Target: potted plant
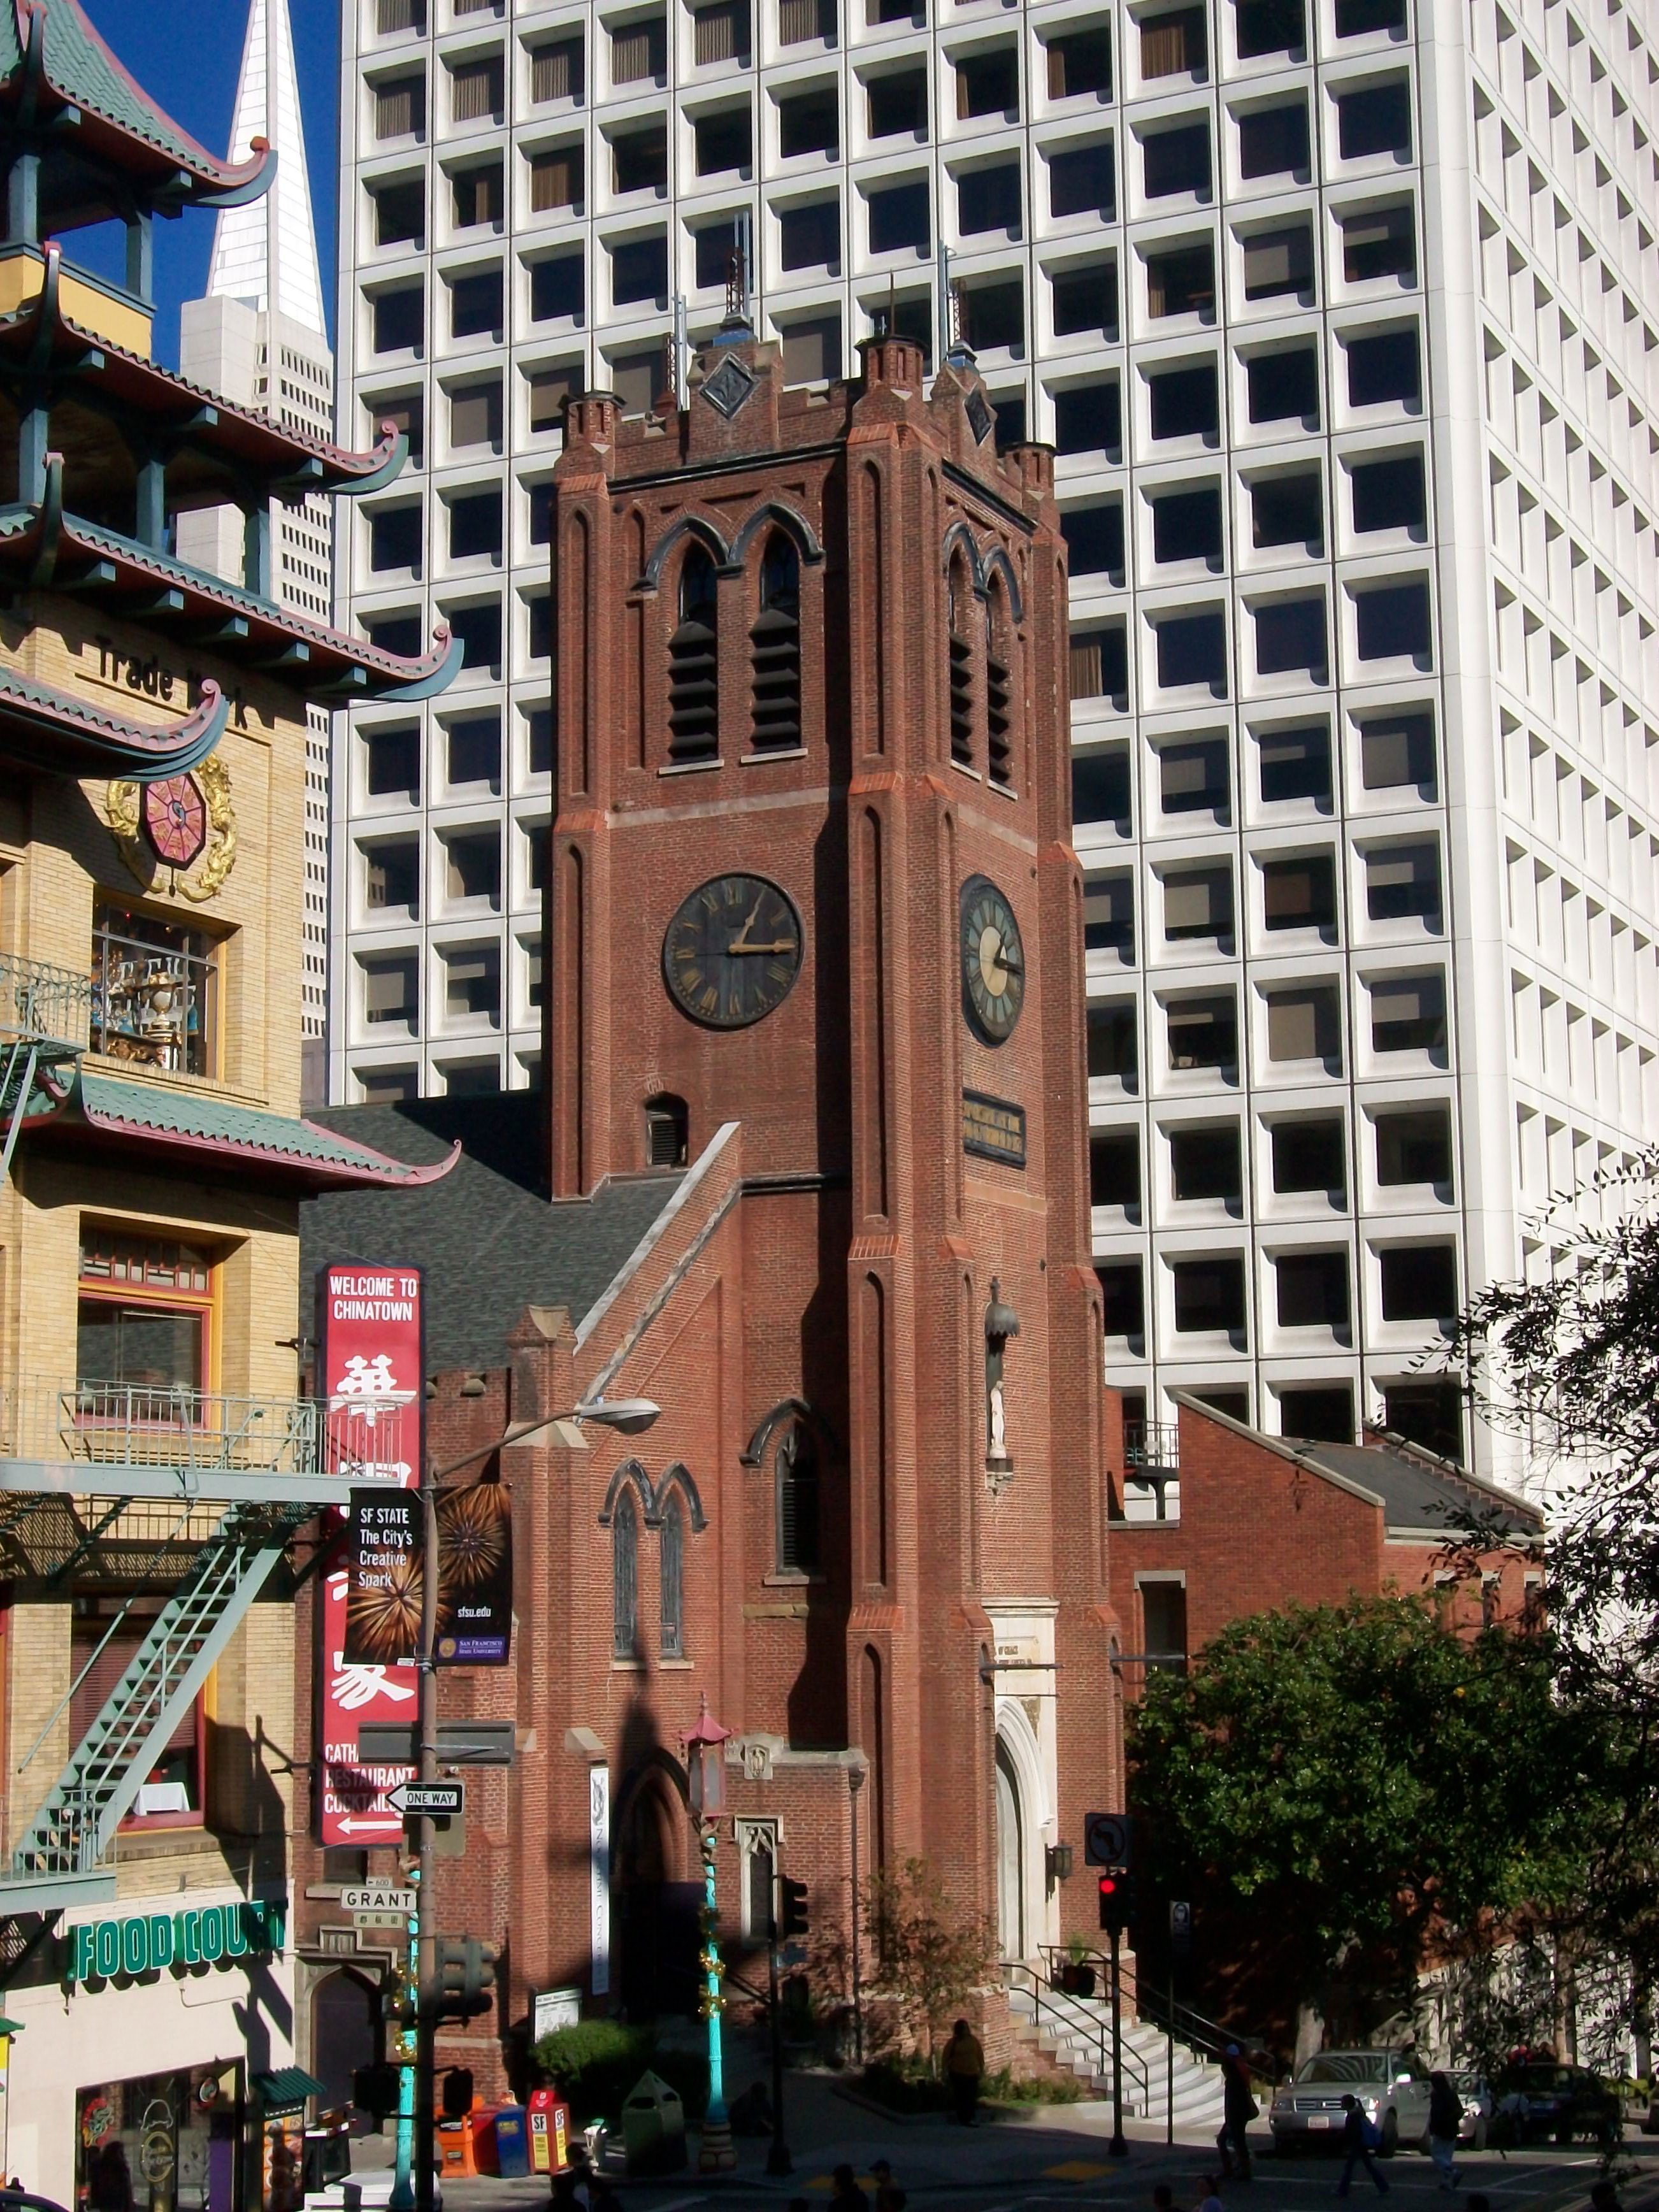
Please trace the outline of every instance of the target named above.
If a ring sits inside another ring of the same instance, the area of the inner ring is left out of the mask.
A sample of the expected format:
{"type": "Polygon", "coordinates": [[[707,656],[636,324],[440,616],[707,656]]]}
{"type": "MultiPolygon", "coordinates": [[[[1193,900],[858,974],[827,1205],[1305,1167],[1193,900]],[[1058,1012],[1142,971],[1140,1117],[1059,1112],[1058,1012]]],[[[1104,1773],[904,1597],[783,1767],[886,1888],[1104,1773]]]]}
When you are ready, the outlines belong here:
{"type": "Polygon", "coordinates": [[[1096,1973],[1093,1966],[1088,1962],[1086,1948],[1081,1937],[1074,1933],[1068,1940],[1066,1961],[1060,1970],[1060,1985],[1066,1993],[1085,1998],[1092,1998],[1096,1987],[1096,1973]]]}

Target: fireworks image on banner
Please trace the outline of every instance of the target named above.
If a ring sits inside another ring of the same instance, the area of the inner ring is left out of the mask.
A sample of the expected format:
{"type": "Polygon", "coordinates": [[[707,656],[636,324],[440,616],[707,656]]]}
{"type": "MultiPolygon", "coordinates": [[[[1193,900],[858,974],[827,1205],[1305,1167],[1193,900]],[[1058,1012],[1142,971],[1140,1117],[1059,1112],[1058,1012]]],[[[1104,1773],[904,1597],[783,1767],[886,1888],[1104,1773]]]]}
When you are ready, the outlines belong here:
{"type": "Polygon", "coordinates": [[[441,1590],[447,1595],[473,1589],[496,1576],[507,1556],[507,1534],[510,1523],[510,1495],[502,1485],[490,1481],[440,1495],[439,1527],[441,1590]]]}

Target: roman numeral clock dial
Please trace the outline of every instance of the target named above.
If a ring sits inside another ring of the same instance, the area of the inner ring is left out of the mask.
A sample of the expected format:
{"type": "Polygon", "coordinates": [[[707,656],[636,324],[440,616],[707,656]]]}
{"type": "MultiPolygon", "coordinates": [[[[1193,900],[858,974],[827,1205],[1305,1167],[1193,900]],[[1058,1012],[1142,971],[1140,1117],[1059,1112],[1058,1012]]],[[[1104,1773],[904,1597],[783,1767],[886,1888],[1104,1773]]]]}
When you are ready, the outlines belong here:
{"type": "Polygon", "coordinates": [[[766,878],[732,873],[706,881],[684,899],[666,927],[662,955],[665,980],[672,1000],[690,1018],[709,1028],[730,1030],[750,1025],[775,1010],[792,989],[802,965],[804,934],[799,913],[786,892],[766,878]]]}
{"type": "Polygon", "coordinates": [[[1006,897],[988,878],[977,875],[969,878],[960,894],[960,955],[963,1014],[971,1029],[988,1044],[1000,1047],[1012,1036],[1021,1012],[1025,980],[1024,949],[1018,922],[1006,897]]]}

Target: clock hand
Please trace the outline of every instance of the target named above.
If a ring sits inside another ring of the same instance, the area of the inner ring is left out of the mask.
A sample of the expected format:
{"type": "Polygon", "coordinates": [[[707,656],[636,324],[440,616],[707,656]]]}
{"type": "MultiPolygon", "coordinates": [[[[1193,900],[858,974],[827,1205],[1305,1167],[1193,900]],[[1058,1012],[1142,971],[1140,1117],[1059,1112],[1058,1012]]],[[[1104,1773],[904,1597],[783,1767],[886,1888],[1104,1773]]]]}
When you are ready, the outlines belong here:
{"type": "Polygon", "coordinates": [[[738,937],[728,947],[728,952],[736,952],[748,949],[747,939],[757,916],[765,895],[763,891],[744,923],[738,937]]]}
{"type": "Polygon", "coordinates": [[[797,949],[796,940],[777,940],[769,943],[748,943],[740,939],[729,945],[727,950],[728,957],[744,955],[767,955],[794,952],[797,949]]]}

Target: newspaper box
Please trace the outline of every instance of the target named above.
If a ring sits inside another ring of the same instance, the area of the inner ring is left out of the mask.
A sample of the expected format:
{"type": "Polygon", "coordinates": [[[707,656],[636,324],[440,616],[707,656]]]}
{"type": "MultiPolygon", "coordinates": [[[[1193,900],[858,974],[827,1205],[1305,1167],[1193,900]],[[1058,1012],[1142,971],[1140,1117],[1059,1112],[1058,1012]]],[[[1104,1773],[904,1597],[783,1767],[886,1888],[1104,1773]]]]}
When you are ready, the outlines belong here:
{"type": "Polygon", "coordinates": [[[565,2170],[568,2163],[569,2111],[552,2087],[542,2087],[532,2092],[526,2114],[529,2154],[529,2172],[533,2174],[553,2173],[565,2170]]]}
{"type": "Polygon", "coordinates": [[[480,2170],[492,2172],[503,2179],[525,2179],[529,2172],[526,2112],[522,2106],[509,2105],[499,2108],[489,2118],[488,2137],[480,2137],[475,2148],[480,2170]],[[487,2168],[484,2163],[485,2141],[493,2144],[493,2164],[487,2168]]]}
{"type": "Polygon", "coordinates": [[[684,2106],[677,2090],[648,2069],[626,2098],[622,2112],[622,2131],[629,2173],[670,2171],[684,2165],[686,2155],[684,2106]]]}

